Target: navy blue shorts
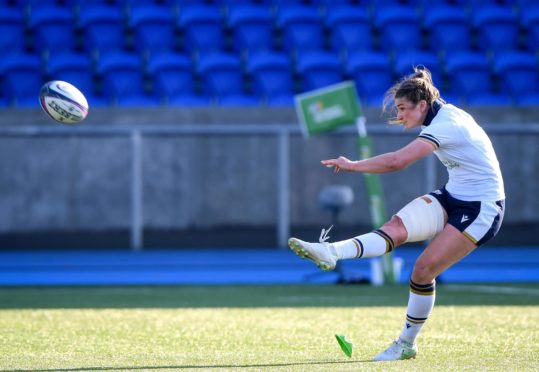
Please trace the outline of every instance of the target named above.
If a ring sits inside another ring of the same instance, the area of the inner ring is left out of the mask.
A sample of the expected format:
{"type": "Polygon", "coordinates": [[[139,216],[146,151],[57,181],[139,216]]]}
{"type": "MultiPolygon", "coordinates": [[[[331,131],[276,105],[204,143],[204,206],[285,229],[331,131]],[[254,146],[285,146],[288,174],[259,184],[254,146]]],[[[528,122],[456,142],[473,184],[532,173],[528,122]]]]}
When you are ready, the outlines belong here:
{"type": "Polygon", "coordinates": [[[447,213],[448,217],[447,223],[449,223],[460,231],[478,246],[482,245],[495,236],[498,232],[501,226],[504,215],[505,204],[505,200],[493,201],[462,201],[451,196],[444,187],[429,194],[437,199],[447,213]]]}

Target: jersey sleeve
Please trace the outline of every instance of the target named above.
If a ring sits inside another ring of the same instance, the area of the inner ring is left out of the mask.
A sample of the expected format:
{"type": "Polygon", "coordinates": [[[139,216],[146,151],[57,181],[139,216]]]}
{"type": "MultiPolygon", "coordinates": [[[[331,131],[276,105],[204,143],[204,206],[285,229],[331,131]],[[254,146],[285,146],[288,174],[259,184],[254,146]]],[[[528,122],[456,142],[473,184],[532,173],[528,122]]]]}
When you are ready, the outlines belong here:
{"type": "Polygon", "coordinates": [[[446,147],[455,144],[456,138],[458,131],[453,126],[451,121],[441,120],[435,120],[439,118],[435,118],[430,125],[426,127],[422,130],[418,136],[419,139],[430,143],[437,149],[441,147],[446,147]]]}

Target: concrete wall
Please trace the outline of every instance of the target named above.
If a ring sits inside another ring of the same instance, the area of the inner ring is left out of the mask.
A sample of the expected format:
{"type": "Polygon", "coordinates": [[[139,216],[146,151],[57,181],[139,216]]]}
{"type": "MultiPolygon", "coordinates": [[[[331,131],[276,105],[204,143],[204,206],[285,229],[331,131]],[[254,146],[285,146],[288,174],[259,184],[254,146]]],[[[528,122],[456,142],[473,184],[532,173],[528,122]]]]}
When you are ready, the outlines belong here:
{"type": "MultiPolygon", "coordinates": [[[[273,226],[277,218],[276,197],[277,138],[263,135],[209,136],[190,135],[149,137],[143,140],[143,196],[144,224],[146,228],[175,230],[206,229],[234,226],[250,228],[273,226]]],[[[110,230],[127,229],[130,223],[131,158],[129,138],[116,137],[0,137],[0,234],[46,231],[110,230]]],[[[320,165],[319,160],[340,155],[356,157],[356,144],[354,136],[334,135],[306,140],[297,134],[291,138],[290,165],[290,186],[291,224],[296,227],[323,226],[329,221],[328,213],[319,208],[317,200],[320,189],[325,185],[344,184],[352,186],[355,194],[355,205],[343,212],[340,223],[347,226],[368,225],[370,221],[362,176],[357,174],[334,174],[320,165]]],[[[506,224],[539,223],[539,197],[535,190],[539,168],[538,135],[491,135],[499,157],[506,183],[507,199],[506,224]]],[[[126,110],[108,109],[94,110],[83,126],[158,124],[257,124],[261,125],[286,124],[297,126],[294,112],[290,109],[237,109],[159,110],[154,108],[126,110]]],[[[393,213],[414,197],[427,191],[425,184],[424,161],[401,172],[381,176],[388,213],[393,213]]],[[[479,122],[502,123],[539,123],[535,110],[511,110],[475,109],[479,122]]],[[[36,110],[5,111],[0,111],[0,127],[35,125],[56,126],[36,110]]],[[[411,133],[400,136],[380,134],[374,138],[376,152],[391,151],[409,142],[415,135],[411,133]]],[[[382,123],[379,110],[366,110],[369,121],[382,123]]],[[[438,174],[437,184],[442,186],[446,179],[445,169],[437,164],[438,174]]]]}

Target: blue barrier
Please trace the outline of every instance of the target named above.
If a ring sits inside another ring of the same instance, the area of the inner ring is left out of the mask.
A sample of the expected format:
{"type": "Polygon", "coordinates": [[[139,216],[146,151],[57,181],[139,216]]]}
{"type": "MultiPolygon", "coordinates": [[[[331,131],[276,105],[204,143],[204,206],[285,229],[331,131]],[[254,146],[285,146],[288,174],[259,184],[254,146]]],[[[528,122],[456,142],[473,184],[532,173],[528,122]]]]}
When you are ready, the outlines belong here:
{"type": "MultiPolygon", "coordinates": [[[[307,260],[302,260],[288,250],[254,249],[202,249],[131,251],[0,251],[0,286],[106,285],[210,285],[243,284],[328,284],[342,280],[352,282],[368,282],[371,277],[371,259],[342,261],[337,272],[323,273],[307,260]]],[[[443,273],[438,280],[445,283],[478,282],[539,282],[539,247],[487,247],[479,249],[443,273]]],[[[422,251],[422,247],[403,247],[396,250],[395,256],[404,259],[399,282],[406,283],[410,277],[415,260],[422,251]]]]}

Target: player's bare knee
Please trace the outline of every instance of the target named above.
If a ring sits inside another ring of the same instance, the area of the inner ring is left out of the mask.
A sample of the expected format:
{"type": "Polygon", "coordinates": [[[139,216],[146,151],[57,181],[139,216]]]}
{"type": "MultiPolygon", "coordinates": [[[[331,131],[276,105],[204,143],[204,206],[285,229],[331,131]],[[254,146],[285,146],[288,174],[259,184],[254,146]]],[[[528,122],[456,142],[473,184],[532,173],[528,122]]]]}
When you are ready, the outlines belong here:
{"type": "Polygon", "coordinates": [[[380,228],[390,236],[393,240],[396,246],[403,244],[407,238],[407,232],[405,227],[402,221],[398,216],[395,215],[380,228]]]}
{"type": "Polygon", "coordinates": [[[413,269],[412,275],[412,279],[415,283],[420,284],[427,284],[431,283],[436,278],[437,274],[433,263],[432,263],[427,260],[423,260],[420,258],[416,262],[413,269]]]}

